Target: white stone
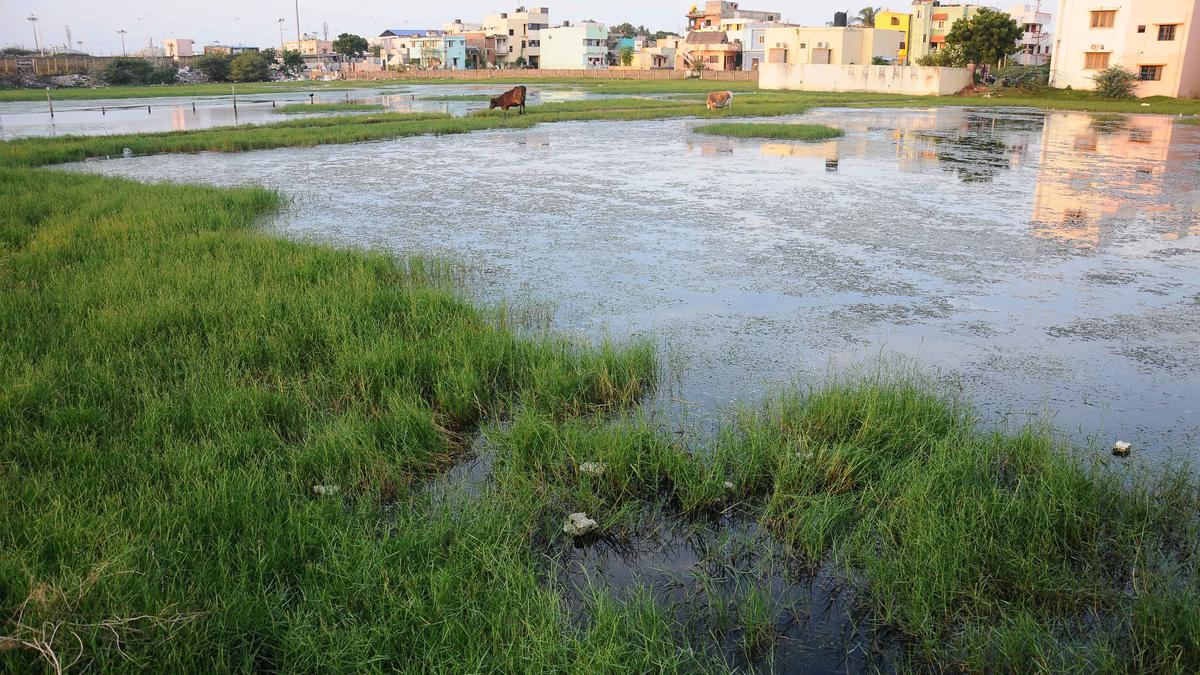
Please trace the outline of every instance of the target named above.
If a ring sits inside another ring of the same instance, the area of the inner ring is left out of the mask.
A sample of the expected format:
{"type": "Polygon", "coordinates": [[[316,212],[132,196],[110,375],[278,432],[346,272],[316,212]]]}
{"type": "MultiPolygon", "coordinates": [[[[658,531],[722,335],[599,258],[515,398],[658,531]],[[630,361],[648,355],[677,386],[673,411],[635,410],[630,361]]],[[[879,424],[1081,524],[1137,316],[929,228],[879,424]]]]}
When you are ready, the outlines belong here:
{"type": "Polygon", "coordinates": [[[603,463],[595,462],[588,462],[583,464],[579,468],[580,472],[594,476],[600,476],[604,475],[606,468],[603,463]]]}
{"type": "Polygon", "coordinates": [[[1114,445],[1112,450],[1113,454],[1121,457],[1127,456],[1131,453],[1132,447],[1131,443],[1123,441],[1117,441],[1114,445]]]}
{"type": "Polygon", "coordinates": [[[735,486],[733,482],[729,481],[725,481],[724,483],[724,487],[726,490],[730,490],[734,489],[735,486]]]}
{"type": "Polygon", "coordinates": [[[340,486],[336,485],[315,485],[312,489],[313,493],[318,496],[332,496],[337,495],[340,491],[340,486]]]}
{"type": "Polygon", "coordinates": [[[586,513],[574,513],[569,515],[564,525],[563,530],[565,533],[574,537],[582,537],[595,531],[599,528],[599,524],[594,520],[589,518],[586,513]]]}

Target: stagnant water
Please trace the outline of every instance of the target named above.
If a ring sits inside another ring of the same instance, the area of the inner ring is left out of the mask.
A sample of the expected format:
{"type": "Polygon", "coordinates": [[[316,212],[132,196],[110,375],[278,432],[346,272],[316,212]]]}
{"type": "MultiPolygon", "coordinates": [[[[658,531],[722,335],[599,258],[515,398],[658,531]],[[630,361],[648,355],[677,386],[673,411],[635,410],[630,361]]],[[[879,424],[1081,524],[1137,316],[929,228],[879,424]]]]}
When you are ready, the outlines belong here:
{"type": "MultiPolygon", "coordinates": [[[[223,126],[262,124],[296,119],[296,115],[280,115],[278,107],[291,104],[351,103],[381,105],[385,111],[405,113],[438,113],[462,115],[489,107],[487,101],[455,100],[437,100],[441,98],[469,95],[496,95],[514,86],[509,84],[492,83],[476,85],[371,86],[347,90],[315,90],[244,95],[238,95],[235,110],[233,89],[225,96],[169,97],[54,101],[55,114],[51,117],[47,100],[0,103],[0,141],[32,136],[97,135],[195,130],[223,126]]],[[[528,105],[594,98],[601,95],[570,89],[546,89],[529,87],[528,105]]]]}
{"type": "Polygon", "coordinates": [[[592,336],[653,336],[684,363],[679,381],[668,394],[695,419],[793,381],[809,382],[829,372],[896,354],[914,358],[966,392],[992,423],[1019,424],[1042,417],[1080,442],[1130,440],[1143,457],[1197,456],[1200,416],[1200,129],[1163,117],[1047,113],[1024,110],[825,110],[790,119],[834,124],[847,130],[842,140],[816,144],[715,139],[694,134],[692,120],[562,123],[521,130],[236,154],[168,155],[83,163],[75,169],[144,179],[268,185],[293,198],[271,226],[286,236],[389,251],[455,256],[485,271],[479,287],[487,299],[520,298],[554,302],[557,325],[592,336]]]}

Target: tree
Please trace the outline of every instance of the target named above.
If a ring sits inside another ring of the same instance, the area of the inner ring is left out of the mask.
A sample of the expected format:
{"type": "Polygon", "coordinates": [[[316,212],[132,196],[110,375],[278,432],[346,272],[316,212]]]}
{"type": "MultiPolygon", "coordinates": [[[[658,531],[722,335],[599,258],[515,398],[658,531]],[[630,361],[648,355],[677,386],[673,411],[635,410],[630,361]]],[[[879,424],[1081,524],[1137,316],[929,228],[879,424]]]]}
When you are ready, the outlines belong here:
{"type": "Polygon", "coordinates": [[[264,48],[258,53],[270,64],[275,63],[278,59],[278,53],[276,49],[272,48],[264,48]]]}
{"type": "Polygon", "coordinates": [[[1023,30],[1009,14],[984,7],[970,19],[960,19],[955,22],[945,41],[946,46],[960,46],[968,63],[985,64],[998,64],[1005,57],[1015,52],[1017,42],[1023,35],[1023,30]]]}
{"type": "Polygon", "coordinates": [[[634,48],[627,46],[623,46],[619,52],[619,58],[622,66],[628,67],[633,65],[634,57],[634,48]]]}
{"type": "Polygon", "coordinates": [[[116,57],[109,61],[101,75],[104,82],[111,85],[133,85],[170,84],[176,82],[177,70],[174,66],[156,67],[150,62],[142,58],[124,57],[116,57]]]}
{"type": "Polygon", "coordinates": [[[372,57],[379,58],[382,52],[382,45],[377,44],[370,46],[369,51],[372,57]]]}
{"type": "Polygon", "coordinates": [[[632,37],[638,34],[637,31],[638,29],[629,22],[625,22],[617,25],[610,29],[610,35],[616,35],[624,37],[632,37]]]}
{"type": "Polygon", "coordinates": [[[352,34],[342,32],[334,42],[332,47],[334,52],[349,58],[357,57],[368,51],[369,47],[369,43],[365,38],[352,34]]]}
{"type": "Polygon", "coordinates": [[[1114,65],[1094,75],[1093,80],[1096,85],[1096,92],[1100,97],[1115,99],[1130,99],[1135,97],[1134,93],[1137,80],[1136,74],[1121,67],[1114,65]]]}
{"type": "Polygon", "coordinates": [[[872,58],[872,65],[880,66],[884,66],[889,65],[889,61],[882,57],[876,56],[872,58]]]}
{"type": "Polygon", "coordinates": [[[261,54],[254,52],[244,52],[233,59],[230,66],[229,78],[235,82],[258,82],[270,80],[270,68],[267,60],[263,58],[261,54]]]}
{"type": "Polygon", "coordinates": [[[869,28],[875,28],[878,14],[884,10],[880,7],[865,7],[858,12],[857,16],[853,19],[852,24],[859,25],[869,28]]]}
{"type": "Polygon", "coordinates": [[[921,66],[934,67],[964,67],[969,64],[960,45],[954,45],[952,46],[945,46],[918,59],[917,64],[921,66]]]}
{"type": "Polygon", "coordinates": [[[231,60],[229,56],[222,54],[207,54],[200,57],[193,62],[192,68],[201,72],[211,81],[216,82],[224,82],[229,79],[231,66],[231,60]]]}
{"type": "Polygon", "coordinates": [[[305,65],[305,61],[303,56],[298,50],[285,50],[282,55],[282,64],[285,71],[291,73],[295,73],[304,69],[305,65]]]}

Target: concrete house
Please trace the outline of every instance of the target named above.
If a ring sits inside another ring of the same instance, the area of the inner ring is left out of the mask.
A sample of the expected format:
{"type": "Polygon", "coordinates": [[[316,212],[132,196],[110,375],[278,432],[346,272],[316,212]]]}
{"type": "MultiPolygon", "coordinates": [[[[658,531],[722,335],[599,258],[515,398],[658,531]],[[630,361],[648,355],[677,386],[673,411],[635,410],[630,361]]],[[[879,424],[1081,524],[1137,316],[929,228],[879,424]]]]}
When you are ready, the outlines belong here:
{"type": "Polygon", "coordinates": [[[1052,26],[1052,16],[1049,12],[1039,11],[1036,5],[1019,4],[1009,9],[1009,14],[1023,29],[1023,34],[1018,43],[1017,63],[1026,66],[1042,66],[1050,63],[1053,43],[1052,26]]]}
{"type": "Polygon", "coordinates": [[[1200,32],[1194,24],[1200,16],[1200,0],[1063,0],[1057,20],[1051,70],[1051,84],[1057,87],[1094,89],[1093,76],[1109,66],[1120,66],[1137,74],[1139,82],[1136,92],[1139,97],[1160,96],[1200,98],[1200,32]]]}
{"type": "Polygon", "coordinates": [[[813,64],[824,65],[870,65],[875,57],[891,61],[897,60],[904,40],[904,33],[900,31],[853,27],[818,27],[777,26],[766,29],[767,52],[767,63],[795,65],[813,64]]]}
{"type": "Polygon", "coordinates": [[[676,54],[676,69],[687,70],[695,68],[697,64],[703,64],[704,70],[721,71],[735,71],[740,69],[741,59],[741,43],[730,41],[727,33],[717,30],[708,30],[704,31],[691,31],[681,44],[676,54]]]}
{"type": "Polygon", "coordinates": [[[488,36],[494,38],[497,60],[500,64],[512,66],[522,63],[531,67],[540,67],[541,51],[541,31],[549,27],[549,7],[519,7],[513,12],[501,12],[490,15],[483,21],[482,31],[488,36]]]}
{"type": "Polygon", "coordinates": [[[909,54],[909,47],[912,19],[912,14],[890,11],[879,12],[876,18],[875,29],[902,31],[904,37],[899,51],[897,63],[901,65],[910,65],[909,54]]]}
{"type": "Polygon", "coordinates": [[[540,30],[540,67],[547,69],[602,69],[608,66],[607,28],[603,23],[585,21],[574,25],[565,22],[560,26],[540,30]]]}
{"type": "Polygon", "coordinates": [[[966,4],[943,4],[936,0],[913,0],[910,33],[908,42],[907,57],[913,63],[942,47],[955,22],[960,19],[970,19],[984,7],[978,5],[966,4]]]}
{"type": "Polygon", "coordinates": [[[731,2],[724,0],[707,0],[701,10],[698,5],[693,5],[686,16],[689,31],[714,31],[721,30],[721,22],[728,19],[740,19],[747,22],[760,22],[771,23],[783,20],[779,11],[768,11],[746,10],[741,9],[738,2],[731,2]]]}

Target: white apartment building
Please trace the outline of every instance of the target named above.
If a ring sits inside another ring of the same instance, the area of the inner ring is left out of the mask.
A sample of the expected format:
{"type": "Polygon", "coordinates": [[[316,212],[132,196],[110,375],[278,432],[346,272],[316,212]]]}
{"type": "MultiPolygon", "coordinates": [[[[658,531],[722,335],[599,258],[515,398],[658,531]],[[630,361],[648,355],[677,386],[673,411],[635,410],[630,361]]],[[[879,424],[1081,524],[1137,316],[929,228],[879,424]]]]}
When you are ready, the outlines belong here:
{"type": "Polygon", "coordinates": [[[1056,36],[1051,69],[1051,85],[1089,90],[1094,88],[1093,75],[1110,66],[1120,66],[1137,74],[1139,82],[1136,92],[1138,96],[1200,97],[1200,32],[1193,23],[1200,17],[1200,0],[1062,0],[1055,32],[1056,36]]]}
{"type": "Polygon", "coordinates": [[[1016,57],[1017,64],[1027,66],[1042,66],[1050,63],[1054,41],[1053,36],[1052,14],[1045,10],[1053,5],[1049,0],[1045,0],[1039,5],[1017,4],[1008,11],[1012,17],[1024,30],[1018,44],[1019,50],[1016,57]]]}
{"type": "Polygon", "coordinates": [[[540,67],[541,47],[541,31],[549,27],[549,7],[518,7],[515,11],[497,13],[486,17],[483,23],[482,32],[488,37],[496,39],[497,60],[512,65],[522,62],[531,67],[540,67]]]}
{"type": "Polygon", "coordinates": [[[541,30],[540,68],[548,69],[602,69],[607,67],[607,27],[602,23],[585,21],[574,25],[566,21],[560,26],[541,30]]]}

